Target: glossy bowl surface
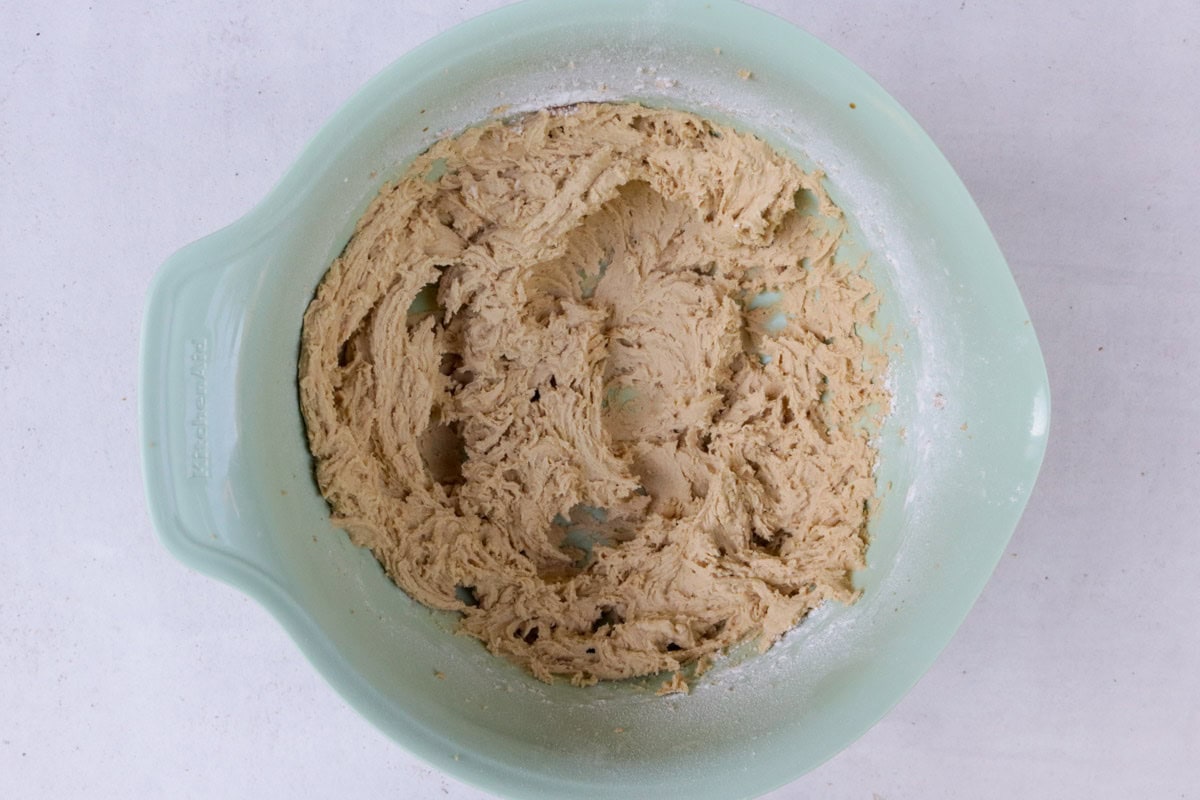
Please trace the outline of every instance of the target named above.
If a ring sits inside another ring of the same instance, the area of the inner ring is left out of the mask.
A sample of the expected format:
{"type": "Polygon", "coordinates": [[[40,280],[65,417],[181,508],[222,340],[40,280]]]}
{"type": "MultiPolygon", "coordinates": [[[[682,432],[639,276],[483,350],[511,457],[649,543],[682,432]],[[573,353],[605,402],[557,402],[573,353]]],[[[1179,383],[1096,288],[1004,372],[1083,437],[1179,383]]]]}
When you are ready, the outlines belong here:
{"type": "Polygon", "coordinates": [[[499,794],[531,798],[748,797],[782,785],[835,754],[875,723],[927,669],[976,600],[1015,528],[1040,468],[1049,424],[1049,389],[1039,345],[1009,270],[979,211],[945,158],[910,116],[860,69],[804,32],[766,13],[726,0],[562,2],[529,0],[460,25],[403,56],[368,84],[329,121],[270,195],[242,220],[177,252],[163,267],[150,292],[142,342],[140,413],[147,494],[161,539],[181,560],[250,594],[270,610],[345,699],[403,746],[448,773],[499,794]],[[302,315],[319,280],[379,187],[436,138],[497,114],[596,98],[637,101],[692,110],[759,134],[803,164],[825,170],[831,194],[851,219],[854,243],[884,295],[878,330],[891,330],[894,410],[880,437],[881,510],[872,520],[868,567],[855,576],[864,593],[854,606],[825,606],[764,656],[721,663],[688,696],[655,697],[651,681],[582,688],[543,685],[466,638],[452,635],[453,617],[421,608],[388,581],[373,558],[336,529],[314,484],[297,400],[296,367],[302,315]]]}

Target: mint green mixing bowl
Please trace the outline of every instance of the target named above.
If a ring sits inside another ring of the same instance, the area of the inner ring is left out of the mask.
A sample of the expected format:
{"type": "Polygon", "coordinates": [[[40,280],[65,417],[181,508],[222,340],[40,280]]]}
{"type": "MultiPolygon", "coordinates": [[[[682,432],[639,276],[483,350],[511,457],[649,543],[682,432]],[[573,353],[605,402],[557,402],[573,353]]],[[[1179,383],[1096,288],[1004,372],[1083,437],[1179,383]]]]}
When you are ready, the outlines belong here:
{"type": "Polygon", "coordinates": [[[1005,547],[1037,477],[1050,420],[1047,378],[1034,331],[1002,255],[975,205],[948,163],[909,115],[861,70],[805,33],[765,13],[726,0],[567,3],[533,0],[474,19],[413,50],[375,78],[332,118],[266,200],[238,222],[178,252],[164,265],[151,290],[142,341],[140,410],[147,492],[161,539],[181,560],[252,595],[272,612],[330,683],[357,709],[403,746],[449,774],[502,795],[536,798],[749,797],[786,783],[833,755],[875,723],[926,670],[973,604],[1005,547]],[[881,509],[872,522],[868,566],[855,577],[865,593],[855,606],[825,606],[763,657],[728,659],[698,681],[691,696],[655,697],[655,682],[638,681],[587,688],[541,684],[467,638],[452,635],[453,616],[423,609],[388,581],[371,555],[334,528],[312,478],[297,399],[296,366],[302,315],[322,275],[381,184],[436,138],[487,118],[498,105],[514,111],[588,99],[627,99],[694,110],[759,134],[802,163],[826,170],[830,192],[851,219],[855,243],[845,255],[865,254],[884,297],[878,330],[892,329],[894,410],[879,439],[881,509]]]}

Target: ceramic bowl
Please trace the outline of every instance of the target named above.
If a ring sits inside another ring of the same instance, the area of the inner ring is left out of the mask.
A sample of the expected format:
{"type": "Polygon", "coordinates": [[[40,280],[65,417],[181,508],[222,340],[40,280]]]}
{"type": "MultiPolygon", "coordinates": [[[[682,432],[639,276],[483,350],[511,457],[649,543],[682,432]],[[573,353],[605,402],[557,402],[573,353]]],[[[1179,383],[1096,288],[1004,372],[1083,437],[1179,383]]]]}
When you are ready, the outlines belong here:
{"type": "Polygon", "coordinates": [[[1038,343],[1008,267],[976,206],[947,161],[911,117],[860,69],[807,34],[769,14],[726,0],[562,2],[531,0],[474,19],[409,52],[364,87],[324,127],[269,196],[238,222],[177,252],[162,268],[150,292],[142,340],[140,410],[147,493],[161,539],[183,562],[246,591],[270,610],[332,686],[377,726],[418,756],[453,776],[501,795],[534,798],[747,798],[789,782],[845,747],[887,712],[930,665],[967,613],[1001,556],[1035,482],[1049,430],[1049,391],[1038,343]],[[868,566],[854,577],[863,594],[857,604],[824,606],[765,655],[719,663],[685,696],[657,697],[657,682],[633,681],[585,688],[540,683],[467,637],[453,635],[454,615],[428,611],[393,586],[372,557],[334,527],[313,479],[298,402],[296,372],[302,316],[317,284],[380,186],[436,139],[494,115],[583,100],[632,100],[690,110],[756,133],[807,167],[819,167],[852,226],[846,257],[863,256],[884,297],[877,330],[889,333],[894,409],[879,438],[881,508],[871,521],[868,566]]]}

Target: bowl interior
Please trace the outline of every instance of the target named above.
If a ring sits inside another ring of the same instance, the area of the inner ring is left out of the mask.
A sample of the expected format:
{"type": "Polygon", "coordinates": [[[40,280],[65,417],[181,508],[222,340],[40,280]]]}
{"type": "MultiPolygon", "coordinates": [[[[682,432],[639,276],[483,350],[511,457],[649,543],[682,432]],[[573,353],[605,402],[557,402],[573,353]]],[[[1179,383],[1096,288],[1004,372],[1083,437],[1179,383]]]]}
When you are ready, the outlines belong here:
{"type": "Polygon", "coordinates": [[[946,643],[984,584],[1018,520],[1040,464],[1048,420],[1048,397],[1040,351],[1012,278],[985,224],[951,168],[907,114],[865,75],[814,39],[761,12],[727,2],[560,4],[534,1],[489,14],[413,51],[370,83],[334,118],[263,206],[226,236],[255,256],[223,277],[208,315],[211,327],[223,331],[233,370],[208,380],[230,382],[231,418],[212,407],[213,464],[225,478],[210,492],[223,547],[258,571],[256,578],[213,569],[238,584],[269,580],[281,598],[273,608],[318,666],[350,701],[397,740],[445,770],[497,792],[531,796],[745,796],[770,789],[816,765],[858,736],[899,699],[946,643]],[[878,327],[892,345],[893,412],[879,438],[881,509],[872,522],[868,567],[855,577],[865,593],[855,606],[826,606],[762,657],[728,659],[699,681],[690,696],[656,697],[654,680],[580,688],[539,683],[453,630],[453,615],[429,612],[394,587],[371,557],[329,524],[329,513],[313,482],[297,400],[295,374],[301,318],[318,282],[378,188],[435,139],[492,115],[581,100],[634,100],[692,110],[759,134],[806,166],[824,169],[831,193],[853,223],[847,255],[868,254],[868,269],[884,296],[878,327]]]}

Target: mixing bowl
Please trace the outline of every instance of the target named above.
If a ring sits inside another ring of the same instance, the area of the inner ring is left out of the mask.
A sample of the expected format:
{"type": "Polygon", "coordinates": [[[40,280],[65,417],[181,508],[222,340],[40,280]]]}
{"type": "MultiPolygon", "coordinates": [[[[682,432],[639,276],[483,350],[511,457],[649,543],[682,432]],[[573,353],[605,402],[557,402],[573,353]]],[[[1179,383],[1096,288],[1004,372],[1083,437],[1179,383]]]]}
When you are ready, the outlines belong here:
{"type": "Polygon", "coordinates": [[[843,748],[883,715],[929,666],[971,607],[1004,549],[1035,481],[1048,435],[1049,393],[1039,346],[1012,277],[983,219],[953,170],[912,118],[864,73],[815,39],[768,14],[725,0],[559,2],[532,0],[473,20],[408,53],[363,88],[325,126],[270,195],[237,223],[179,251],[162,267],[150,294],[143,335],[140,407],[147,492],[161,539],[185,563],[234,585],[265,605],[344,698],[404,747],[450,774],[499,794],[537,798],[746,797],[788,782],[843,748]],[[730,655],[683,696],[656,697],[651,679],[581,688],[541,683],[454,631],[454,615],[425,610],[390,583],[372,556],[334,528],[313,480],[297,399],[296,368],[302,315],[323,273],[380,186],[436,138],[497,114],[592,99],[625,99],[692,110],[760,135],[804,165],[825,170],[830,192],[852,221],[845,258],[864,256],[884,299],[877,327],[892,348],[893,411],[879,437],[881,506],[871,522],[868,566],[854,577],[863,594],[857,604],[824,606],[764,656],[730,655]]]}

